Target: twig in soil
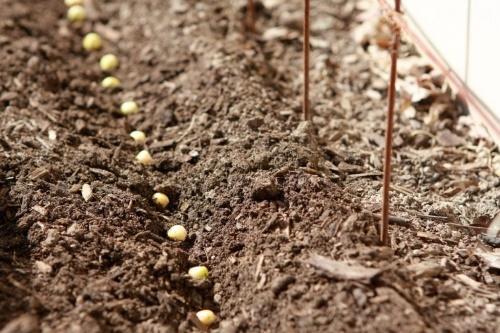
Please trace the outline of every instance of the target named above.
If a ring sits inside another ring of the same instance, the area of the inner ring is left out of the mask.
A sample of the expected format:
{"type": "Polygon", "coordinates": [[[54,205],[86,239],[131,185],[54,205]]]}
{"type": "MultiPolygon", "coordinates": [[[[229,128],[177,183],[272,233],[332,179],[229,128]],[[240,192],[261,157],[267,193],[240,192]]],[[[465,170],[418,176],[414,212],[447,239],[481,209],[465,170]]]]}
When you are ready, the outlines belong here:
{"type": "Polygon", "coordinates": [[[378,177],[382,175],[382,173],[378,171],[373,171],[375,172],[369,172],[354,174],[347,175],[347,178],[352,179],[362,178],[367,177],[378,177]]]}
{"type": "Polygon", "coordinates": [[[194,127],[197,120],[197,116],[195,114],[192,118],[190,123],[188,127],[184,133],[175,141],[180,142],[191,132],[191,131],[194,127]]]}
{"type": "MultiPolygon", "coordinates": [[[[391,224],[394,224],[407,227],[411,225],[411,221],[407,219],[400,217],[392,215],[389,215],[388,219],[391,224]]],[[[381,214],[375,214],[371,213],[373,216],[379,219],[382,217],[381,214]]]]}
{"type": "Polygon", "coordinates": [[[451,226],[461,228],[476,230],[482,231],[486,231],[489,229],[485,227],[476,226],[464,225],[456,223],[445,223],[449,226],[451,226]]]}
{"type": "Polygon", "coordinates": [[[310,48],[310,0],[304,0],[304,8],[303,31],[303,58],[304,62],[303,69],[304,80],[303,95],[303,112],[304,120],[309,121],[311,118],[310,111],[309,88],[309,80],[310,48]]]}
{"type": "Polygon", "coordinates": [[[450,220],[450,217],[446,216],[431,215],[427,214],[422,214],[416,212],[416,211],[412,211],[414,212],[418,215],[416,216],[423,219],[430,219],[446,221],[450,220]]]}
{"type": "Polygon", "coordinates": [[[257,281],[258,283],[259,278],[262,268],[264,260],[264,255],[261,254],[257,262],[256,270],[254,275],[256,283],[257,281]]]}
{"type": "MultiPolygon", "coordinates": [[[[395,87],[397,71],[397,63],[400,40],[400,29],[395,23],[392,28],[394,33],[393,42],[391,53],[391,67],[388,100],[388,108],[385,141],[384,171],[383,184],[383,198],[382,217],[380,227],[380,239],[383,244],[388,245],[389,235],[388,236],[389,213],[389,195],[391,175],[392,142],[394,121],[395,95],[396,94],[395,87]]],[[[395,0],[395,10],[397,13],[401,13],[401,0],[395,0]]]]}
{"type": "Polygon", "coordinates": [[[150,231],[147,230],[145,231],[140,232],[134,236],[135,240],[146,239],[151,239],[156,242],[161,244],[161,243],[165,242],[165,238],[164,240],[161,236],[159,236],[150,231]]]}
{"type": "Polygon", "coordinates": [[[252,33],[254,33],[256,32],[255,23],[255,5],[254,0],[247,0],[247,26],[248,30],[252,33]]]}

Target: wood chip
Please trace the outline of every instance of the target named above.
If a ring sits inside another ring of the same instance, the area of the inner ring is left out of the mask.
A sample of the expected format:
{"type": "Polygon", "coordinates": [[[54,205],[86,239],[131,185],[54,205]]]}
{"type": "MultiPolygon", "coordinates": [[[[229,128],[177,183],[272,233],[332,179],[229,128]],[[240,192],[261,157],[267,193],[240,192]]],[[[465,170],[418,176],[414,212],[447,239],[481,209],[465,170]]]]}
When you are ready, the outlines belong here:
{"type": "Polygon", "coordinates": [[[47,215],[47,209],[41,206],[37,205],[36,205],[32,207],[32,211],[33,210],[39,213],[40,215],[45,216],[47,215]]]}
{"type": "Polygon", "coordinates": [[[274,27],[266,30],[262,35],[262,39],[266,41],[268,41],[280,39],[292,39],[298,37],[297,34],[292,32],[288,29],[284,27],[274,27]]]}
{"type": "Polygon", "coordinates": [[[417,278],[420,277],[432,277],[440,275],[443,272],[444,268],[439,263],[431,261],[425,261],[423,262],[417,263],[407,266],[407,269],[413,272],[417,278]]]}
{"type": "Polygon", "coordinates": [[[354,173],[358,174],[364,171],[365,171],[363,167],[358,165],[355,165],[344,162],[340,162],[338,166],[337,166],[340,172],[349,173],[354,173]]]}
{"type": "Polygon", "coordinates": [[[321,255],[314,254],[306,261],[311,265],[329,276],[337,279],[346,280],[370,280],[382,272],[382,270],[377,268],[370,268],[362,266],[358,264],[351,264],[346,262],[333,260],[321,255]]]}
{"type": "Polygon", "coordinates": [[[37,269],[40,273],[47,274],[52,272],[52,266],[44,262],[40,261],[35,261],[35,265],[37,269]]]}
{"type": "Polygon", "coordinates": [[[436,235],[432,233],[428,232],[418,232],[417,235],[417,237],[430,241],[437,242],[441,243],[441,239],[436,235]]]}
{"type": "Polygon", "coordinates": [[[30,173],[29,178],[32,180],[36,180],[42,178],[50,173],[48,169],[43,167],[39,167],[32,172],[30,173]]]}
{"type": "Polygon", "coordinates": [[[57,135],[56,131],[52,130],[49,130],[48,133],[48,137],[50,141],[56,141],[57,139],[57,135]]]}
{"type": "Polygon", "coordinates": [[[468,276],[464,274],[459,274],[455,276],[456,280],[462,283],[467,286],[471,287],[472,289],[479,290],[481,289],[482,285],[481,283],[474,280],[468,276]]]}
{"type": "Polygon", "coordinates": [[[89,184],[84,184],[82,187],[81,193],[83,198],[86,202],[89,201],[92,196],[93,192],[92,189],[89,184]]]}

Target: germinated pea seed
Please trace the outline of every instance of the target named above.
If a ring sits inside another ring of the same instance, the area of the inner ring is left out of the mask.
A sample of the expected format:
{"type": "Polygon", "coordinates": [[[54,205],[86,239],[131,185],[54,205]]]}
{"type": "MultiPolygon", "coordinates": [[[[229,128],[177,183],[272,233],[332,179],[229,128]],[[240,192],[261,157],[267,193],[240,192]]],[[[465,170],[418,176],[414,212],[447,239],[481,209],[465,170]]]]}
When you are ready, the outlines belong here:
{"type": "Polygon", "coordinates": [[[143,145],[145,143],[146,137],[145,133],[141,131],[134,131],[129,134],[137,144],[143,145]]]}
{"type": "Polygon", "coordinates": [[[139,109],[137,103],[133,101],[125,101],[121,106],[121,113],[125,115],[129,115],[134,114],[139,112],[139,109]]]}
{"type": "Polygon", "coordinates": [[[86,11],[83,6],[78,5],[76,5],[69,8],[67,13],[67,17],[70,22],[81,22],[85,20],[86,18],[86,11]]]}
{"type": "Polygon", "coordinates": [[[168,230],[167,235],[170,239],[178,241],[184,241],[187,237],[187,232],[185,228],[183,226],[179,225],[174,225],[168,230]]]}
{"type": "Polygon", "coordinates": [[[209,310],[202,310],[198,312],[197,311],[196,315],[198,319],[203,325],[207,326],[211,326],[217,319],[217,318],[213,311],[209,310]]]}
{"type": "Polygon", "coordinates": [[[111,76],[104,78],[101,84],[103,88],[115,88],[120,86],[121,84],[120,80],[118,78],[111,76]]]}
{"type": "Polygon", "coordinates": [[[84,1],[85,0],[65,0],[65,5],[69,7],[77,5],[83,5],[84,1]]]}
{"type": "Polygon", "coordinates": [[[108,72],[115,70],[119,65],[119,61],[117,57],[115,55],[111,54],[105,54],[100,60],[100,66],[101,70],[108,72]]]}
{"type": "Polygon", "coordinates": [[[163,208],[166,208],[170,202],[168,196],[162,193],[158,193],[160,192],[153,194],[153,201],[159,206],[163,208]]]}
{"type": "Polygon", "coordinates": [[[150,165],[153,163],[153,159],[150,154],[147,150],[143,150],[137,154],[136,158],[138,162],[144,165],[150,165]]]}
{"type": "Polygon", "coordinates": [[[209,274],[207,267],[203,266],[196,266],[189,269],[188,274],[193,280],[197,280],[198,281],[207,279],[209,274]]]}
{"type": "Polygon", "coordinates": [[[96,33],[91,32],[93,33],[89,33],[84,37],[83,42],[83,46],[85,50],[90,51],[94,51],[99,50],[102,46],[102,40],[100,36],[96,33]]]}

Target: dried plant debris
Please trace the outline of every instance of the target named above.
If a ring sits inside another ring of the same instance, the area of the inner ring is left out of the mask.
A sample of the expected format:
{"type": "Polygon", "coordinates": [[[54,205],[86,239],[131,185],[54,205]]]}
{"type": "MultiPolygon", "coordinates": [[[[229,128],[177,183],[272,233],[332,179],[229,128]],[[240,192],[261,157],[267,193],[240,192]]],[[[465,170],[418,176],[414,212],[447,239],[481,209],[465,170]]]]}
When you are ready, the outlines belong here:
{"type": "Polygon", "coordinates": [[[494,219],[489,221],[489,225],[485,226],[487,227],[486,234],[484,235],[484,239],[491,245],[492,245],[496,247],[500,247],[500,211],[495,217],[494,219]]]}
{"type": "Polygon", "coordinates": [[[315,254],[310,257],[307,262],[314,267],[331,277],[343,280],[370,280],[380,273],[383,270],[375,268],[368,268],[356,263],[350,263],[339,261],[333,260],[323,256],[315,254]]]}

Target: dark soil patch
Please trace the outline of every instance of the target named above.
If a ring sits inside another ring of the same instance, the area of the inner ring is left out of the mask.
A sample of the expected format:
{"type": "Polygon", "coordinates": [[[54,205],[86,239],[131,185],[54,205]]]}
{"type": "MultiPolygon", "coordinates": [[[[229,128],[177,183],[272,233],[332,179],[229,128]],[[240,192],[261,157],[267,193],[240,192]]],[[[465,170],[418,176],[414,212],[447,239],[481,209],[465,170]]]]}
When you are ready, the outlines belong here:
{"type": "MultiPolygon", "coordinates": [[[[0,284],[0,325],[25,323],[27,332],[196,332],[193,313],[206,307],[215,311],[221,320],[216,329],[222,332],[496,332],[500,326],[500,277],[474,254],[478,247],[487,249],[478,235],[464,225],[493,217],[499,206],[499,182],[490,165],[481,163],[499,153],[490,141],[472,135],[469,126],[460,122],[458,107],[449,94],[440,93],[414,104],[415,115],[398,115],[393,202],[392,248],[378,246],[376,229],[381,183],[381,153],[386,87],[369,52],[374,46],[370,40],[360,47],[351,37],[351,31],[358,26],[362,6],[354,1],[317,2],[313,9],[313,96],[315,115],[312,124],[300,123],[300,1],[282,1],[277,8],[260,6],[258,28],[262,32],[277,26],[286,27],[287,35],[252,39],[242,33],[243,7],[232,1],[89,1],[90,21],[77,28],[67,25],[63,0],[26,1],[0,0],[0,284]],[[381,270],[372,278],[341,280],[309,264],[312,253],[381,270]],[[110,93],[98,87],[102,76],[96,63],[103,52],[115,52],[121,60],[122,89],[110,93]],[[133,162],[139,149],[127,135],[134,128],[145,131],[155,164],[146,168],[133,162]],[[106,39],[104,51],[88,55],[81,48],[81,35],[95,29],[106,39]],[[178,223],[189,229],[189,240],[179,245],[165,238],[167,228],[178,223]],[[209,282],[193,283],[186,275],[189,266],[205,264],[211,269],[209,282]],[[141,107],[141,113],[125,118],[116,112],[121,102],[132,97],[141,107]],[[173,204],[160,211],[150,199],[155,190],[169,194],[173,204]],[[85,182],[93,188],[93,197],[86,203],[79,192],[85,182]],[[447,146],[445,129],[464,139],[459,143],[447,146]]],[[[404,44],[403,53],[415,54],[410,44],[404,44]]]]}

